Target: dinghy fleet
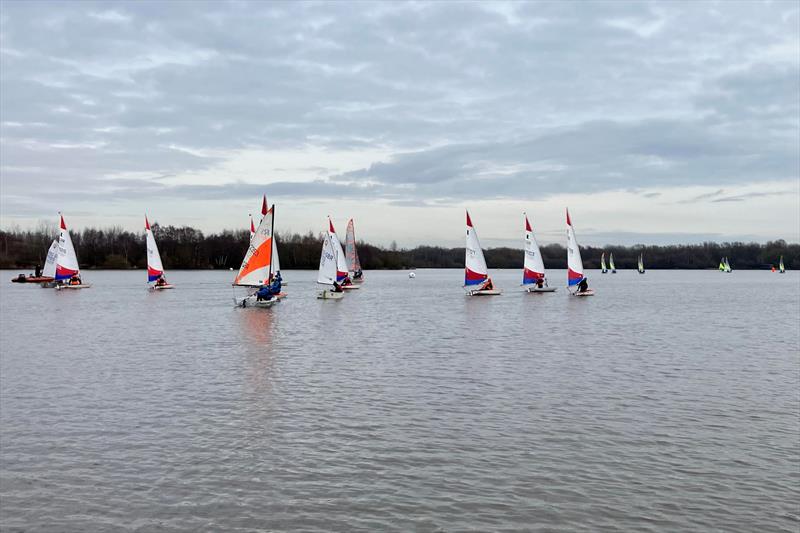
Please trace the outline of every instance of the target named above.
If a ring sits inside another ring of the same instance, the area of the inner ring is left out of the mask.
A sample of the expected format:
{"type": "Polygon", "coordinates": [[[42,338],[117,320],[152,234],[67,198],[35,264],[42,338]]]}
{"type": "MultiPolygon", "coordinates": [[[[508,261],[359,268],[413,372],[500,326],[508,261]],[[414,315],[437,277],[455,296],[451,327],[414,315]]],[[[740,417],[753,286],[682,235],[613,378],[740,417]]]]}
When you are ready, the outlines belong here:
{"type": "MultiPolygon", "coordinates": [[[[282,278],[275,232],[275,205],[269,206],[265,195],[262,200],[261,218],[257,227],[250,214],[250,239],[248,248],[232,285],[234,291],[241,290],[243,294],[234,294],[234,306],[245,308],[270,308],[288,295],[282,289],[285,283],[282,278]]],[[[324,288],[316,293],[319,300],[341,300],[348,291],[359,289],[364,279],[356,245],[354,219],[348,220],[344,248],[335,230],[332,219],[328,217],[328,227],[322,238],[317,283],[324,288]]],[[[30,276],[19,275],[13,282],[39,283],[42,287],[60,290],[75,290],[92,287],[81,279],[78,258],[63,216],[59,213],[60,222],[59,235],[49,247],[44,268],[30,276]]],[[[466,232],[464,288],[468,296],[494,296],[502,294],[502,289],[496,287],[491,279],[475,226],[467,210],[466,215],[466,232]]],[[[521,288],[528,294],[555,293],[557,288],[549,285],[542,256],[529,218],[524,212],[524,250],[521,288]]],[[[596,294],[589,287],[570,214],[566,211],[567,293],[573,296],[590,296],[596,294]]],[[[145,215],[145,236],[147,256],[147,286],[150,291],[159,291],[175,288],[166,279],[165,272],[154,234],[145,215]]],[[[608,265],[604,251],[601,256],[601,273],[616,273],[613,253],[609,253],[608,265]]],[[[719,264],[719,271],[730,273],[732,269],[727,257],[723,257],[719,264]]],[[[641,275],[645,273],[643,254],[638,254],[637,270],[641,275]]],[[[779,273],[786,273],[782,255],[779,265],[779,273]]],[[[408,276],[412,280],[416,276],[412,271],[408,276]]]]}

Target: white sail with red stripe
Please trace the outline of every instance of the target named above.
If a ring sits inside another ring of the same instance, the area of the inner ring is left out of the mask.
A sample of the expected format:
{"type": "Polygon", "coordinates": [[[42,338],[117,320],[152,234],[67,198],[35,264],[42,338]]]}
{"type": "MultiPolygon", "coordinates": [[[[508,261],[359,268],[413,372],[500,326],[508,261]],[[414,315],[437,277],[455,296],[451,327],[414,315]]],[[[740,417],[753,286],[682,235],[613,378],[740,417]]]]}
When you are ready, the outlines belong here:
{"type": "Polygon", "coordinates": [[[55,280],[61,280],[69,279],[79,274],[79,266],[77,256],[68,230],[65,223],[63,215],[60,215],[60,229],[58,245],[58,254],[56,262],[55,280]]]}
{"type": "Polygon", "coordinates": [[[355,276],[357,275],[363,279],[361,274],[362,270],[356,247],[356,241],[354,231],[354,222],[352,217],[347,224],[345,248],[347,258],[348,270],[355,276]]]}
{"type": "Polygon", "coordinates": [[[566,211],[567,227],[567,255],[568,277],[568,287],[573,287],[579,284],[584,278],[584,270],[579,248],[568,210],[566,211]]]}
{"type": "Polygon", "coordinates": [[[46,278],[50,278],[54,279],[56,272],[56,264],[58,256],[58,240],[54,239],[52,242],[47,254],[45,263],[42,272],[42,276],[46,278]]]}
{"type": "Polygon", "coordinates": [[[336,257],[337,269],[336,280],[340,283],[349,278],[346,258],[340,241],[336,233],[330,217],[329,218],[329,233],[331,241],[336,257]]]}
{"type": "Polygon", "coordinates": [[[146,245],[147,257],[147,266],[148,282],[154,282],[163,276],[164,270],[162,262],[155,239],[148,221],[147,216],[145,216],[146,245]]]}
{"type": "Polygon", "coordinates": [[[250,221],[250,240],[252,240],[252,239],[255,234],[256,230],[252,216],[253,215],[249,215],[250,221]]]}
{"type": "Polygon", "coordinates": [[[545,269],[540,250],[527,215],[525,215],[525,250],[523,270],[523,285],[528,285],[535,284],[540,280],[544,280],[545,276],[545,269]]]}
{"type": "Polygon", "coordinates": [[[468,211],[466,211],[466,218],[465,282],[464,286],[473,286],[483,284],[488,278],[488,270],[482,250],[468,211]]]}

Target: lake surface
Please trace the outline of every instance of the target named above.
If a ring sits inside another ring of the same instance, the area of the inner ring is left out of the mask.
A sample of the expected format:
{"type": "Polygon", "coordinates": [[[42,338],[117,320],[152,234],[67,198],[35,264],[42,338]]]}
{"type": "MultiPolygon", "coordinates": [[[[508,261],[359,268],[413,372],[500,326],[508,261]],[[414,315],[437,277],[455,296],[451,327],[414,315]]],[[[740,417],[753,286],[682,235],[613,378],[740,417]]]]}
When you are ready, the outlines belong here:
{"type": "MultiPolygon", "coordinates": [[[[168,277],[177,289],[153,294],[144,289],[144,272],[85,271],[83,278],[95,286],[87,291],[57,291],[7,283],[16,272],[0,271],[0,526],[3,531],[575,531],[799,531],[800,519],[800,273],[681,271],[589,273],[594,298],[572,298],[563,293],[530,296],[519,292],[520,271],[498,271],[493,278],[506,294],[491,298],[464,297],[461,270],[419,270],[412,281],[405,272],[367,272],[364,287],[339,301],[316,301],[315,271],[286,271],[288,298],[270,310],[233,309],[232,272],[171,272],[168,277]]],[[[567,275],[557,270],[549,275],[561,287],[567,275]]]]}

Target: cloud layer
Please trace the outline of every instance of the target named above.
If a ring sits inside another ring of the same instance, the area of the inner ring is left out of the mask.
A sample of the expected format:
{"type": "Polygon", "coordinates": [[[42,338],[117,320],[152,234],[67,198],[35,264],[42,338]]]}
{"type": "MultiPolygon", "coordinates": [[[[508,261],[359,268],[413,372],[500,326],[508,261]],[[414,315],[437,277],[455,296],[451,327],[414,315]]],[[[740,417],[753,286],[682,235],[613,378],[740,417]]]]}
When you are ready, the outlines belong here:
{"type": "Polygon", "coordinates": [[[657,202],[660,188],[709,187],[708,198],[685,197],[714,209],[714,203],[737,202],[745,209],[753,194],[710,195],[714,190],[785,181],[793,195],[800,172],[800,8],[795,3],[613,2],[471,3],[85,2],[7,2],[0,13],[0,134],[3,220],[50,215],[54,205],[72,202],[89,211],[90,202],[146,202],[148,197],[173,198],[188,207],[192,201],[256,199],[263,189],[295,203],[370,198],[396,205],[445,205],[482,199],[532,201],[563,194],[582,195],[613,191],[639,191],[642,201],[657,202]],[[279,163],[262,160],[252,154],[288,154],[279,163]]]}

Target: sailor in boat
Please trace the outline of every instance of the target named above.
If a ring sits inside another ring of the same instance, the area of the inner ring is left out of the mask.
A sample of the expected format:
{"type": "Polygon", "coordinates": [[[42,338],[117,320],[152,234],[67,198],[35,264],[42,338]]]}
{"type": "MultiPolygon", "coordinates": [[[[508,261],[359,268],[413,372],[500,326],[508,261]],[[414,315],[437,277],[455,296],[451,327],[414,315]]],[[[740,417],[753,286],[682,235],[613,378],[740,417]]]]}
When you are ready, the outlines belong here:
{"type": "Polygon", "coordinates": [[[541,277],[537,279],[536,284],[536,288],[541,289],[547,286],[546,282],[544,277],[541,277]]]}
{"type": "Polygon", "coordinates": [[[167,285],[166,279],[161,274],[156,281],[155,286],[158,287],[164,286],[167,285]]]}
{"type": "Polygon", "coordinates": [[[21,273],[17,276],[17,278],[12,281],[16,282],[26,282],[27,279],[25,274],[21,273]]]}
{"type": "Polygon", "coordinates": [[[587,292],[588,290],[588,282],[586,277],[584,277],[579,283],[577,287],[577,292],[580,293],[587,292]]]}
{"type": "Polygon", "coordinates": [[[82,281],[79,275],[77,274],[76,274],[71,277],[69,281],[69,285],[81,285],[82,281]]]}
{"type": "Polygon", "coordinates": [[[333,287],[331,290],[331,292],[343,292],[343,290],[341,286],[335,281],[333,283],[333,287]]]}
{"type": "Polygon", "coordinates": [[[256,301],[266,301],[271,300],[273,296],[271,288],[271,285],[262,285],[256,293],[256,301]]]}
{"type": "Polygon", "coordinates": [[[480,288],[479,291],[486,290],[493,290],[493,285],[492,281],[490,277],[487,277],[486,281],[483,284],[480,288]]]}
{"type": "Polygon", "coordinates": [[[37,278],[41,276],[42,271],[41,266],[37,264],[35,267],[35,277],[37,278]]]}
{"type": "Polygon", "coordinates": [[[361,270],[357,270],[359,271],[354,272],[353,278],[357,280],[357,279],[361,279],[363,277],[363,273],[361,270]]]}
{"type": "Polygon", "coordinates": [[[348,286],[353,284],[353,283],[349,276],[343,279],[341,285],[344,286],[348,286]]]}

